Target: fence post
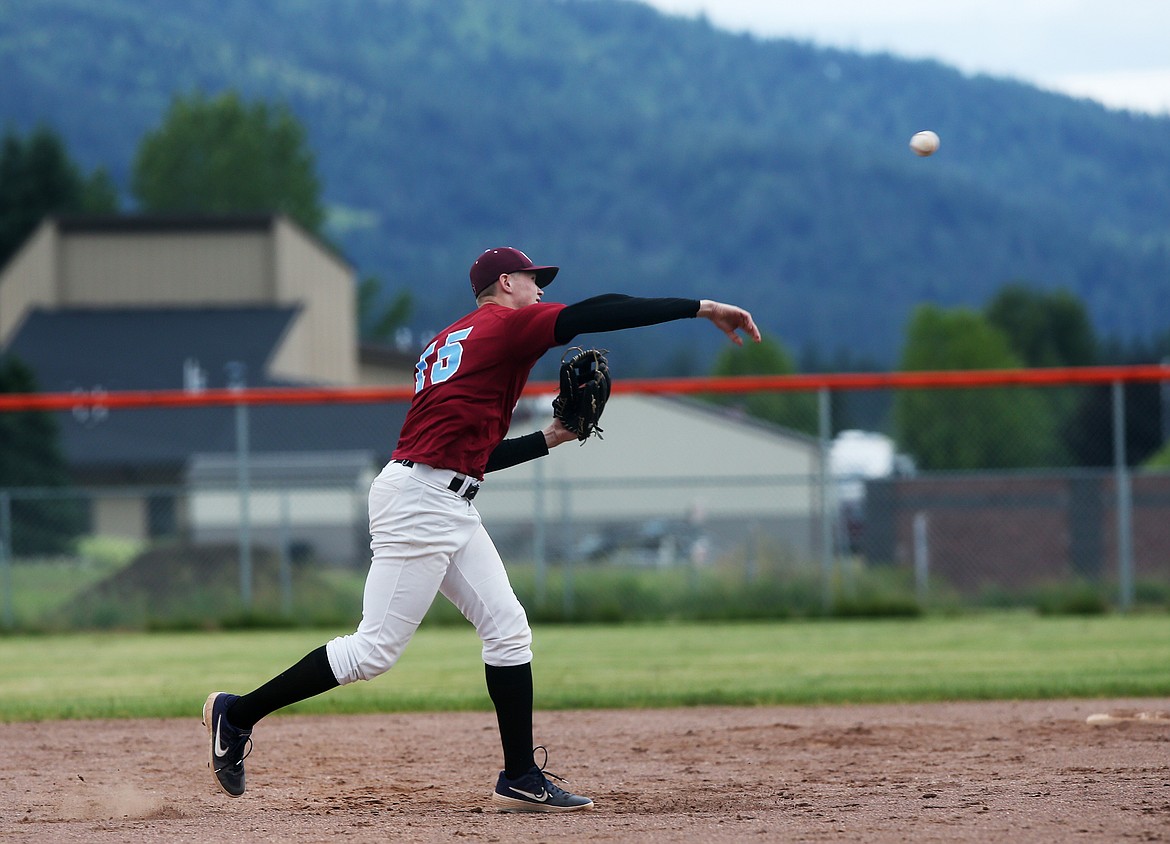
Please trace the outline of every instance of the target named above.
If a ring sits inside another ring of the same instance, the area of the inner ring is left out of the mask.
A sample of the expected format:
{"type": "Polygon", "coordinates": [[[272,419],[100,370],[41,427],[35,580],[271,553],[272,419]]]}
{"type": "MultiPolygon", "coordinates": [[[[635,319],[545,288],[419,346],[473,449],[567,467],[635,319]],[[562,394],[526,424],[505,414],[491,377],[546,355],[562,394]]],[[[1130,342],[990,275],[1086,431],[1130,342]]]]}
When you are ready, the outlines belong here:
{"type": "Polygon", "coordinates": [[[1118,572],[1119,576],[1119,602],[1121,610],[1126,611],[1132,607],[1134,592],[1134,582],[1132,538],[1132,498],[1126,448],[1126,418],[1124,402],[1124,383],[1116,379],[1112,385],[1114,466],[1116,491],[1118,572]]]}
{"type": "Polygon", "coordinates": [[[563,606],[566,620],[572,619],[575,607],[574,582],[575,573],[574,566],[575,557],[573,548],[570,540],[572,536],[570,511],[571,503],[571,484],[566,480],[561,483],[562,525],[562,540],[565,544],[562,557],[563,565],[563,606]]]}
{"type": "MultiPolygon", "coordinates": [[[[1164,445],[1170,442],[1170,378],[1162,380],[1160,386],[1160,396],[1161,430],[1162,442],[1164,445]]],[[[1170,371],[1170,356],[1162,358],[1160,365],[1170,371]]]]}
{"type": "MultiPolygon", "coordinates": [[[[252,554],[250,534],[250,484],[248,407],[242,400],[235,405],[235,421],[237,453],[237,475],[240,513],[239,520],[238,548],[241,602],[246,611],[252,604],[252,554]]],[[[229,388],[241,391],[245,385],[244,363],[236,361],[227,363],[229,388]]]]}
{"type": "Polygon", "coordinates": [[[924,511],[917,511],[913,518],[913,550],[916,596],[920,607],[925,607],[928,599],[929,569],[928,516],[924,511]]]}
{"type": "Polygon", "coordinates": [[[248,406],[241,402],[236,405],[236,424],[238,479],[240,509],[239,532],[239,557],[241,601],[246,610],[252,605],[252,561],[250,531],[250,483],[248,406]]]}
{"type": "Polygon", "coordinates": [[[835,559],[833,544],[835,514],[833,508],[832,480],[829,464],[832,436],[830,390],[826,387],[820,387],[818,391],[818,406],[820,453],[820,467],[819,476],[821,507],[821,564],[823,609],[827,613],[831,609],[833,594],[832,578],[835,559]]]}
{"type": "Polygon", "coordinates": [[[3,623],[5,628],[12,629],[15,625],[14,603],[11,571],[12,561],[12,548],[11,533],[12,529],[11,508],[11,494],[6,490],[0,490],[0,589],[3,593],[3,623]]]}
{"type": "Polygon", "coordinates": [[[282,487],[280,495],[280,526],[279,557],[280,571],[279,575],[282,613],[287,617],[292,616],[292,605],[293,599],[291,558],[292,554],[290,493],[287,487],[282,487]]]}
{"type": "Polygon", "coordinates": [[[534,477],[533,488],[534,496],[533,519],[533,551],[536,603],[538,607],[544,604],[546,593],[546,565],[545,487],[544,461],[537,459],[534,463],[534,477]]]}

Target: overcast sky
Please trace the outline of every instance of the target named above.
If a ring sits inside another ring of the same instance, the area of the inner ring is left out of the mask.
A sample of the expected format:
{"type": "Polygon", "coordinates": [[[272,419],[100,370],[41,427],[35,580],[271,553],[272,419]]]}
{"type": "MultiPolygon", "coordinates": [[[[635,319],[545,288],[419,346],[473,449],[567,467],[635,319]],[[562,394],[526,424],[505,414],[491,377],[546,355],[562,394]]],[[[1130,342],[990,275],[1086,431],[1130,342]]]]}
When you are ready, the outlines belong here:
{"type": "Polygon", "coordinates": [[[1091,98],[1111,106],[1170,115],[1170,0],[863,0],[640,0],[668,13],[692,17],[702,11],[713,25],[739,32],[748,31],[763,37],[792,37],[821,45],[870,52],[886,51],[909,58],[934,58],[968,73],[982,72],[1024,80],[1045,88],[1091,98]]]}

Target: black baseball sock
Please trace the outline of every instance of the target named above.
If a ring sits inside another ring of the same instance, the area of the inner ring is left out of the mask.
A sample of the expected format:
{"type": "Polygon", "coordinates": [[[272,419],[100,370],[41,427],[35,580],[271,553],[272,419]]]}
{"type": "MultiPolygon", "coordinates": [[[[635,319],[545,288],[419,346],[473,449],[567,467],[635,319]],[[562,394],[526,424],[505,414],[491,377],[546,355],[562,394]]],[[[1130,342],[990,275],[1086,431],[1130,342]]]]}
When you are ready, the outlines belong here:
{"type": "Polygon", "coordinates": [[[534,767],[532,714],[533,704],[533,683],[530,663],[519,666],[503,667],[485,665],[486,678],[489,695],[495,707],[504,755],[504,773],[510,780],[518,777],[534,767]]]}
{"type": "Polygon", "coordinates": [[[242,730],[251,730],[258,721],[272,712],[296,702],[315,696],[339,685],[329,664],[324,644],[308,654],[297,663],[257,689],[233,702],[227,711],[227,718],[231,725],[242,730]]]}

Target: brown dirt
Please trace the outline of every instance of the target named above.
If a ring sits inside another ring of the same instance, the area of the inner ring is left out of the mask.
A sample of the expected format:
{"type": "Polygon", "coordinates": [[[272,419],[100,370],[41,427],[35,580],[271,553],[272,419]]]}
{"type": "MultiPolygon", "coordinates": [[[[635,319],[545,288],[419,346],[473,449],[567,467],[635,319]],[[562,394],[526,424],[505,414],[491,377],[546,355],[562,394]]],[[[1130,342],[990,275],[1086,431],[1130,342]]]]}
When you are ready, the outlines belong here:
{"type": "Polygon", "coordinates": [[[1110,710],[1165,711],[1164,700],[1107,700],[831,707],[775,707],[537,713],[537,736],[551,745],[550,770],[571,778],[571,789],[595,798],[595,811],[556,816],[499,814],[487,803],[500,753],[491,713],[349,716],[274,716],[259,726],[248,768],[249,794],[235,801],[217,792],[206,767],[206,736],[195,701],[192,719],[0,724],[0,841],[156,842],[185,840],[332,841],[345,834],[348,841],[585,841],[608,842],[749,841],[951,842],[1170,841],[1170,722],[1152,719],[1091,727],[1087,715],[1110,710]]]}

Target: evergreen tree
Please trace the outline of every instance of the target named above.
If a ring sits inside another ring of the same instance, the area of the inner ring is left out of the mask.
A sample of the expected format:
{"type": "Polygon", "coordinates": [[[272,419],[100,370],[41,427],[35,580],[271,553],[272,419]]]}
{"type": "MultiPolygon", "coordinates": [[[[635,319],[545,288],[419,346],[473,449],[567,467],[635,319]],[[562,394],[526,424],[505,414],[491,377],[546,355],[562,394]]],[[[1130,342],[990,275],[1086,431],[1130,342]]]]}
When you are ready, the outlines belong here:
{"type": "Polygon", "coordinates": [[[69,157],[63,141],[54,131],[41,125],[24,138],[10,128],[0,142],[0,268],[4,265],[21,246],[47,214],[85,212],[102,213],[117,210],[117,195],[107,173],[100,169],[86,177],[69,157]]]}
{"type": "MultiPolygon", "coordinates": [[[[988,469],[1045,465],[1056,447],[1050,408],[1036,391],[1023,388],[900,390],[894,401],[894,422],[900,449],[910,454],[920,468],[929,470],[988,469]]],[[[1021,361],[1012,351],[1007,337],[977,312],[963,308],[948,310],[925,304],[916,310],[909,328],[901,366],[905,371],[1019,368],[1021,361]]]]}
{"type": "Polygon", "coordinates": [[[383,285],[379,278],[373,275],[364,277],[359,284],[356,300],[358,312],[357,316],[360,336],[362,340],[380,343],[389,343],[393,341],[396,331],[406,326],[413,310],[414,302],[412,293],[408,289],[400,291],[390,302],[384,303],[381,298],[383,285]]]}
{"type": "MultiPolygon", "coordinates": [[[[816,396],[807,392],[784,392],[780,393],[754,393],[743,395],[720,396],[712,399],[716,403],[739,406],[750,416],[812,435],[817,435],[819,427],[816,396]]],[[[718,376],[755,375],[778,375],[793,374],[796,370],[791,357],[780,341],[765,335],[761,343],[748,343],[741,347],[725,347],[715,361],[712,374],[718,376]]]]}
{"type": "MultiPolygon", "coordinates": [[[[1098,362],[1098,342],[1085,306],[1077,297],[1067,290],[1045,291],[1020,281],[1005,285],[988,304],[984,312],[988,321],[1006,336],[1013,351],[1026,367],[1068,367],[1091,366],[1098,362]]],[[[1076,444],[1080,438],[1077,429],[1081,409],[1094,398],[1084,387],[1052,387],[1037,391],[1049,405],[1055,428],[1059,433],[1059,447],[1054,450],[1047,465],[1066,465],[1079,460],[1076,444]]]]}
{"type": "MultiPolygon", "coordinates": [[[[1112,384],[1102,384],[1085,388],[1084,395],[1068,427],[1069,446],[1079,465],[1094,467],[1111,467],[1115,461],[1113,413],[1114,395],[1112,384]]],[[[1130,465],[1140,465],[1165,445],[1164,435],[1170,426],[1166,419],[1169,386],[1157,382],[1125,384],[1124,391],[1125,436],[1127,460],[1130,465]]],[[[1170,357],[1170,333],[1160,340],[1126,343],[1114,340],[1103,344],[1101,354],[1104,365],[1145,365],[1161,363],[1170,357]]]]}
{"type": "MultiPolygon", "coordinates": [[[[13,553],[19,555],[59,553],[68,549],[72,541],[84,528],[84,516],[75,500],[36,497],[20,498],[19,490],[30,488],[40,490],[69,486],[64,457],[60,450],[57,427],[52,416],[44,411],[0,412],[0,488],[16,492],[11,507],[13,553]]],[[[12,355],[0,356],[0,393],[32,393],[37,388],[31,370],[12,355]]]]}
{"type": "Polygon", "coordinates": [[[1095,333],[1083,302],[1067,290],[1046,292],[1022,282],[1014,282],[1001,288],[986,307],[985,314],[990,323],[1001,330],[1007,338],[1014,353],[1029,367],[1061,367],[1090,366],[1097,362],[1098,353],[1095,333]]]}

